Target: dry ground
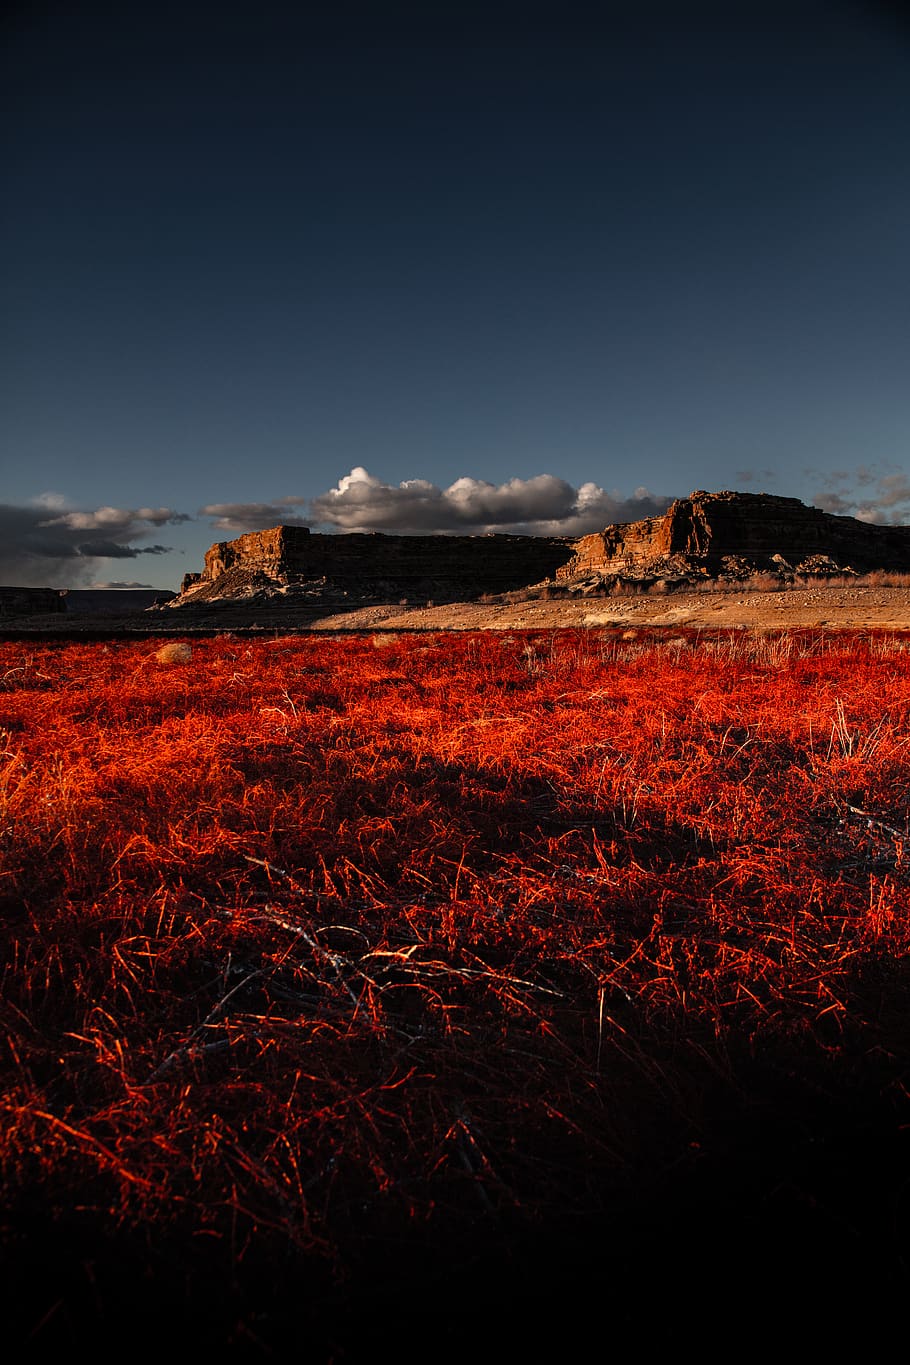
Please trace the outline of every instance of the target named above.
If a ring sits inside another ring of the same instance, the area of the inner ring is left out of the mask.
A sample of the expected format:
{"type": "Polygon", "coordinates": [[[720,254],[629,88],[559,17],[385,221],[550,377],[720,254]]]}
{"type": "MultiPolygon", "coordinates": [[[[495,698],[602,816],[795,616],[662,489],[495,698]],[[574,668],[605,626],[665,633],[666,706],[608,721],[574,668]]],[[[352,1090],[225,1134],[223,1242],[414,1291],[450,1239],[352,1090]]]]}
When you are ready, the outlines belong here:
{"type": "Polygon", "coordinates": [[[767,592],[748,590],[708,592],[676,592],[660,595],[635,595],[575,600],[545,600],[511,604],[465,603],[428,608],[372,607],[324,618],[318,623],[320,629],[376,629],[391,628],[445,630],[554,628],[614,625],[661,627],[731,627],[764,628],[805,627],[910,629],[910,589],[885,587],[819,587],[767,592]]]}
{"type": "Polygon", "coordinates": [[[616,626],[675,629],[680,627],[769,629],[804,628],[910,630],[910,589],[904,587],[822,586],[761,592],[749,589],[594,597],[572,600],[542,600],[511,603],[461,603],[432,606],[371,605],[340,611],[334,605],[302,607],[278,603],[254,607],[240,603],[217,603],[185,608],[106,614],[68,614],[0,619],[0,637],[147,634],[156,636],[250,630],[323,631],[546,629],[616,626]]]}

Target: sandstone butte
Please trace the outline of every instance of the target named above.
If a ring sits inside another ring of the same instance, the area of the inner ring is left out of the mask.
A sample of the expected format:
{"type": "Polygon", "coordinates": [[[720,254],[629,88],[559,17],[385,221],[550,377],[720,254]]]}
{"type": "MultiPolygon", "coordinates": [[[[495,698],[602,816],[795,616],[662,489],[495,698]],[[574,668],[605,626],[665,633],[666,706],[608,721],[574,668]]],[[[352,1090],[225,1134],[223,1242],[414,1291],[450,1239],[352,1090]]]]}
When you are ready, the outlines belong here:
{"type": "Polygon", "coordinates": [[[804,576],[910,570],[910,527],[872,524],[854,518],[829,514],[795,499],[767,494],[698,491],[673,503],[664,515],[630,523],[619,523],[580,538],[490,534],[470,536],[449,535],[319,534],[297,526],[279,526],[214,544],[206,554],[204,571],[185,575],[180,592],[167,609],[219,601],[265,602],[279,597],[304,602],[468,602],[534,586],[567,595],[597,593],[623,583],[685,585],[712,578],[736,583],[755,573],[772,573],[784,582],[804,576]]]}

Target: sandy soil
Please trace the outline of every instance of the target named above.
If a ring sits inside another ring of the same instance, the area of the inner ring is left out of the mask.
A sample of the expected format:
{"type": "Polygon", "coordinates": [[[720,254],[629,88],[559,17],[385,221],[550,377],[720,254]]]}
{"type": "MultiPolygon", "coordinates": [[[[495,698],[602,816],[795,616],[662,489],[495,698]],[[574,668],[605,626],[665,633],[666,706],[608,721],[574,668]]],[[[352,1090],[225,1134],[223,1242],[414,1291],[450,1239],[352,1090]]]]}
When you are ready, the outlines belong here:
{"type": "Polygon", "coordinates": [[[740,591],[671,593],[657,596],[637,595],[569,601],[542,601],[488,605],[469,603],[428,608],[373,607],[320,619],[318,629],[427,629],[432,630],[585,628],[603,626],[647,627],[780,628],[806,627],[910,629],[910,588],[818,588],[768,592],[740,591]]]}
{"type": "Polygon", "coordinates": [[[502,630],[607,627],[678,629],[683,627],[772,629],[798,628],[910,630],[910,588],[821,586],[768,592],[746,591],[674,592],[663,595],[633,595],[575,600],[545,600],[516,603],[461,603],[431,607],[376,605],[341,611],[332,606],[304,608],[278,605],[254,608],[240,604],[210,604],[205,607],[109,614],[65,614],[0,620],[0,638],[148,636],[176,636],[186,634],[324,631],[453,630],[498,629],[502,630]]]}

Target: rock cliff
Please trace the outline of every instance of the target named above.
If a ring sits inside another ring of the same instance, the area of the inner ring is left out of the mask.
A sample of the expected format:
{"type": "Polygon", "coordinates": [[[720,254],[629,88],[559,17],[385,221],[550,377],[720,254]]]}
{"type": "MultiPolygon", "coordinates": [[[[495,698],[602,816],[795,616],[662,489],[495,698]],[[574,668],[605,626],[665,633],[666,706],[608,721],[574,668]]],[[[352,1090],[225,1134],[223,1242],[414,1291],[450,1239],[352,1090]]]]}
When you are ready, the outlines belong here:
{"type": "Polygon", "coordinates": [[[443,535],[317,534],[300,527],[280,526],[214,544],[206,554],[204,571],[184,576],[181,593],[167,608],[221,601],[362,604],[373,602],[457,602],[529,588],[567,593],[604,593],[620,582],[682,584],[709,578],[739,580],[755,573],[773,573],[779,578],[883,570],[910,572],[910,527],[873,525],[848,517],[831,515],[795,499],[766,494],[698,491],[673,503],[664,516],[614,525],[580,539],[505,535],[453,536],[443,535]]]}
{"type": "Polygon", "coordinates": [[[438,536],[367,534],[316,534],[300,527],[280,526],[214,544],[206,554],[203,573],[185,575],[180,596],[170,605],[179,606],[221,599],[293,598],[357,603],[401,599],[447,601],[471,600],[483,594],[510,591],[552,576],[573,553],[574,539],[508,535],[438,536]]]}
{"type": "Polygon", "coordinates": [[[910,527],[877,525],[826,513],[797,499],[765,494],[696,491],[688,498],[676,500],[662,517],[615,525],[576,541],[574,556],[556,571],[557,581],[567,584],[587,578],[633,579],[722,577],[741,578],[755,572],[772,572],[780,576],[885,570],[910,571],[910,527]]]}

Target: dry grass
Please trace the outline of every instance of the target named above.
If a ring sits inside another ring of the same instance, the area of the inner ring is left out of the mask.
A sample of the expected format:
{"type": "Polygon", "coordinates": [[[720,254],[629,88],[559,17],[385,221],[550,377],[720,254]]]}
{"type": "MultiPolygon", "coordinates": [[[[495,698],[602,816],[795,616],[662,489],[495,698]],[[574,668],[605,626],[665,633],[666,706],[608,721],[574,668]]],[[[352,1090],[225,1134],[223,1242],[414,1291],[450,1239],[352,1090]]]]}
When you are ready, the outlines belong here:
{"type": "Polygon", "coordinates": [[[192,670],[148,671],[142,645],[1,645],[0,833],[3,853],[3,1241],[13,1340],[59,1344],[73,1322],[110,1335],[139,1299],[186,1306],[205,1342],[260,1341],[264,1359],[283,1333],[345,1333],[353,1284],[375,1331],[376,1303],[438,1295],[471,1310],[455,1270],[496,1249],[525,1286],[529,1343],[564,1262],[618,1313],[648,1310],[654,1247],[675,1246],[682,1260],[659,1291],[663,1303],[701,1267],[710,1293],[733,1293],[751,1258],[807,1280],[820,1265],[899,1300],[907,1115],[910,763],[910,681],[904,648],[890,637],[681,632],[665,643],[645,630],[195,642],[192,670]],[[702,1239],[714,1205],[742,1221],[702,1239]]]}

